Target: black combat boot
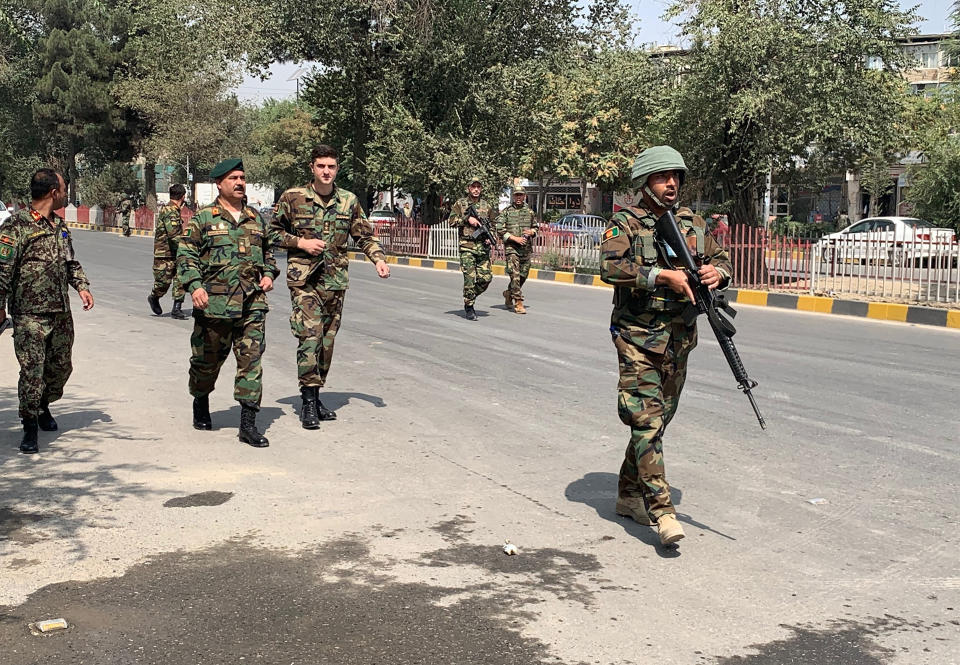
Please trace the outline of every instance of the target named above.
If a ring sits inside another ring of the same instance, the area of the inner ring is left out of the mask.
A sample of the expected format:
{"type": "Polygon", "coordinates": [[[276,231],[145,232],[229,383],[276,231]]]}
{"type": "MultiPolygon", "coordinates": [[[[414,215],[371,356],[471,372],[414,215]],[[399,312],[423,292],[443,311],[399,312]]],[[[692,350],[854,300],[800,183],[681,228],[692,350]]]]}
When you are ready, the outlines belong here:
{"type": "Polygon", "coordinates": [[[41,403],[41,412],[37,419],[38,424],[40,429],[48,432],[53,431],[57,431],[58,427],[57,423],[50,413],[48,405],[41,403]]]}
{"type": "Polygon", "coordinates": [[[22,420],[24,435],[21,443],[19,447],[20,452],[26,454],[38,453],[38,420],[34,417],[29,417],[22,420]]]}
{"type": "Polygon", "coordinates": [[[150,294],[147,299],[147,301],[154,315],[159,316],[162,314],[162,309],[157,296],[150,294]]]}
{"type": "Polygon", "coordinates": [[[313,389],[316,399],[318,418],[322,421],[329,421],[336,420],[337,416],[335,412],[325,407],[319,397],[319,388],[315,387],[313,389]]]}
{"type": "Polygon", "coordinates": [[[308,386],[301,386],[300,390],[302,399],[301,424],[304,429],[317,429],[319,426],[319,420],[317,410],[317,388],[308,386]]]}
{"type": "Polygon", "coordinates": [[[253,402],[247,401],[240,401],[241,409],[241,415],[239,431],[239,440],[254,447],[267,447],[269,443],[268,439],[259,432],[256,427],[256,416],[259,406],[253,402]]]}
{"type": "Polygon", "coordinates": [[[475,310],[473,305],[465,305],[464,309],[465,311],[465,319],[472,321],[476,321],[478,317],[475,310]]]}
{"type": "Polygon", "coordinates": [[[193,407],[193,428],[200,430],[212,430],[212,421],[209,410],[209,398],[207,394],[203,396],[194,398],[193,407]]]}
{"type": "Polygon", "coordinates": [[[183,299],[179,300],[175,300],[173,306],[171,313],[171,318],[181,320],[186,320],[187,316],[183,313],[182,309],[183,299]]]}

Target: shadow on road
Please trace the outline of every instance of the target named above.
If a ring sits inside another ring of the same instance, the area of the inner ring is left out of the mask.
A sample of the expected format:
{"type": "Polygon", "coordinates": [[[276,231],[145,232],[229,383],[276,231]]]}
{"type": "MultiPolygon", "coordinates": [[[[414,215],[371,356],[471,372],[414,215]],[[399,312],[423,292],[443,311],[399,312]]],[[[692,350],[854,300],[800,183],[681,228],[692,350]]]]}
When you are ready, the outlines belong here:
{"type": "MultiPolygon", "coordinates": [[[[463,309],[458,309],[456,310],[450,310],[445,312],[445,314],[458,316],[459,318],[466,319],[465,313],[463,309]]],[[[476,309],[476,313],[479,319],[490,315],[486,310],[476,309]]]]}
{"type": "MultiPolygon", "coordinates": [[[[336,411],[345,406],[352,400],[356,399],[367,402],[378,408],[386,407],[386,403],[381,397],[363,393],[341,392],[327,392],[321,389],[320,394],[320,399],[326,408],[336,411]]],[[[277,403],[292,405],[295,413],[299,416],[302,404],[301,396],[298,394],[293,396],[288,397],[277,400],[277,403]]]]}
{"type": "MultiPolygon", "coordinates": [[[[239,404],[236,404],[228,409],[214,412],[210,412],[214,430],[237,428],[239,427],[241,409],[239,404]]],[[[257,415],[256,423],[259,430],[265,431],[277,420],[283,415],[283,409],[276,407],[261,407],[257,415]]]]}

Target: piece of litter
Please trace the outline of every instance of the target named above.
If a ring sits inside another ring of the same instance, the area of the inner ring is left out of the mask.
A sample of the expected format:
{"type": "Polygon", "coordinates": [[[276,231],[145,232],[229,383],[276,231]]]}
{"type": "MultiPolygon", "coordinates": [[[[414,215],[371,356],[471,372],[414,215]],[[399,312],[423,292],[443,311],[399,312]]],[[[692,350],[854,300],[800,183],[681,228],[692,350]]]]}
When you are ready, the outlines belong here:
{"type": "Polygon", "coordinates": [[[807,503],[814,505],[819,505],[828,503],[828,501],[824,498],[813,498],[807,500],[807,503]]]}
{"type": "Polygon", "coordinates": [[[519,555],[519,549],[514,545],[508,541],[503,545],[503,552],[508,555],[519,555]]]}
{"type": "Polygon", "coordinates": [[[38,630],[43,633],[51,632],[56,630],[65,629],[68,627],[66,620],[62,618],[40,621],[35,624],[38,630]]]}

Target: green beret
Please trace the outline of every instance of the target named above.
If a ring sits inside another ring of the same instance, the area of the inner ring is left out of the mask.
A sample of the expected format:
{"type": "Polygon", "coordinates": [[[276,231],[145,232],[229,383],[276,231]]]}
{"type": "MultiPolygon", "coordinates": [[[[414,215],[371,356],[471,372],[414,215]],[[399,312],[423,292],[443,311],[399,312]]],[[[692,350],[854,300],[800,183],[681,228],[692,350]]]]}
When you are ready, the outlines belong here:
{"type": "Polygon", "coordinates": [[[217,179],[222,177],[235,170],[244,170],[242,159],[238,158],[228,158],[218,163],[210,170],[210,179],[217,179]]]}

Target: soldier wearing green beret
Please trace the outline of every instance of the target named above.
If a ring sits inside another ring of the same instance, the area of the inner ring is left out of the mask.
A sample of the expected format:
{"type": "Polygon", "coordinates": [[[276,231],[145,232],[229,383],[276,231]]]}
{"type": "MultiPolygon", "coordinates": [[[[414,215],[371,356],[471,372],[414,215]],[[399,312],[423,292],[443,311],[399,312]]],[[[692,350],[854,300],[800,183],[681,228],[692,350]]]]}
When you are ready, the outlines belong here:
{"type": "Polygon", "coordinates": [[[494,222],[494,208],[481,198],[482,190],[482,181],[477,177],[473,177],[466,186],[467,196],[458,200],[452,207],[449,222],[451,226],[460,229],[460,266],[463,277],[463,293],[465,317],[469,320],[476,321],[477,317],[474,305],[477,297],[487,289],[493,278],[490,256],[492,248],[488,241],[475,239],[471,236],[480,224],[480,220],[473,213],[484,219],[492,226],[494,222]]]}
{"type": "Polygon", "coordinates": [[[234,387],[234,397],[241,405],[239,440],[256,447],[266,447],[269,441],[256,428],[256,418],[262,395],[261,357],[265,347],[265,321],[268,308],[266,294],[272,287],[279,270],[272,255],[269,229],[257,210],[245,204],[245,176],[241,159],[228,159],[217,164],[210,173],[220,193],[215,202],[200,209],[187,225],[178,247],[177,268],[181,283],[192,298],[195,323],[191,341],[189,389],[194,399],[193,410],[194,428],[204,430],[212,429],[208,395],[212,392],[221,367],[232,347],[238,366],[234,387]]]}
{"type": "MultiPolygon", "coordinates": [[[[614,286],[614,303],[610,329],[619,359],[618,414],[632,432],[619,476],[616,512],[648,526],[656,523],[661,544],[671,545],[685,536],[678,522],[665,476],[662,442],[665,429],[674,416],[685,379],[688,355],[698,343],[695,316],[689,324],[684,314],[694,299],[686,272],[669,267],[655,230],[656,219],[676,207],[687,169],[681,154],[666,145],[648,148],[636,158],[631,172],[643,202],[613,214],[605,230],[601,245],[601,280],[614,286]]],[[[710,289],[727,287],[732,271],[728,255],[707,232],[704,220],[686,208],[678,208],[675,216],[693,254],[703,262],[698,275],[710,289]]]]}
{"type": "Polygon", "coordinates": [[[352,238],[355,244],[374,264],[379,278],[389,278],[390,268],[356,195],[335,185],[339,164],[337,151],[329,145],[318,145],[311,153],[310,169],[313,176],[312,183],[285,191],[277,203],[271,225],[279,244],[288,251],[287,283],[292,301],[291,330],[298,341],[297,354],[298,380],[302,400],[301,423],[304,429],[317,429],[322,421],[336,420],[336,413],[322,404],[319,391],[324,387],[332,361],[335,338],[339,328],[348,280],[348,240],[352,238]]]}
{"type": "Polygon", "coordinates": [[[526,314],[522,287],[528,277],[531,261],[532,249],[538,226],[535,214],[526,201],[527,196],[523,187],[519,186],[514,189],[512,196],[512,204],[502,211],[497,220],[497,233],[503,240],[506,263],[506,272],[510,279],[509,288],[502,293],[505,299],[505,306],[519,314],[526,314]]]}

